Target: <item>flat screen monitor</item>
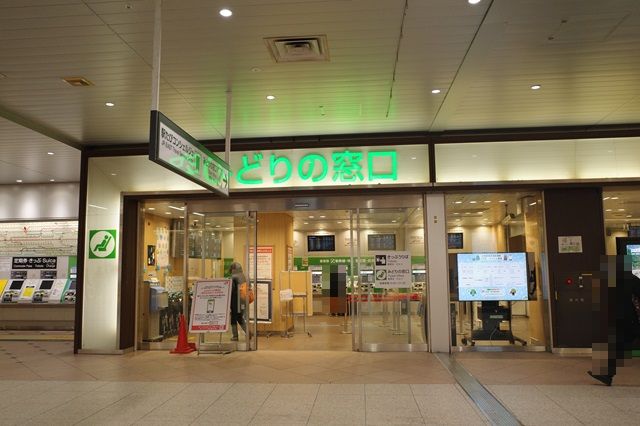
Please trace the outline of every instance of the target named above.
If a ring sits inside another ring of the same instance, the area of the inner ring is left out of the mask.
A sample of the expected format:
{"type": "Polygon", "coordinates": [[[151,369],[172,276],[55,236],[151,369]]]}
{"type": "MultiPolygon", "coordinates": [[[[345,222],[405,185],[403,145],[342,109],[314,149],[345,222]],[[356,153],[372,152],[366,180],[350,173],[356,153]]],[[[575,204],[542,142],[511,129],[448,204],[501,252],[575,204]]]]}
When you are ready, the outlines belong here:
{"type": "Polygon", "coordinates": [[[458,280],[458,297],[460,301],[523,301],[528,300],[528,287],[527,258],[526,253],[458,253],[457,258],[458,280]]]}
{"type": "Polygon", "coordinates": [[[335,235],[308,235],[307,238],[307,243],[308,251],[310,252],[331,251],[335,251],[335,235]]]}
{"type": "Polygon", "coordinates": [[[448,233],[448,249],[463,249],[463,233],[448,233]]]}
{"type": "Polygon", "coordinates": [[[52,280],[43,280],[39,288],[41,290],[49,290],[52,288],[54,281],[52,280]]]}
{"type": "Polygon", "coordinates": [[[396,234],[369,234],[368,237],[368,251],[391,250],[396,250],[396,234]]]}
{"type": "Polygon", "coordinates": [[[23,280],[15,280],[11,282],[9,290],[19,290],[21,289],[24,282],[23,280]]]}

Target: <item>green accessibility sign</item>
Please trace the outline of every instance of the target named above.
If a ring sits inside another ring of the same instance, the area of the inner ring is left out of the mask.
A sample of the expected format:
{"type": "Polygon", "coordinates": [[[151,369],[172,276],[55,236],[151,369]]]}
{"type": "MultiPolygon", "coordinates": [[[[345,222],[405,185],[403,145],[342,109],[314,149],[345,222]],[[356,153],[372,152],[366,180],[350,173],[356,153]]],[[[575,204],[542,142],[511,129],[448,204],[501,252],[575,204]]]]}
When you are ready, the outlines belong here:
{"type": "Polygon", "coordinates": [[[116,256],[116,232],[115,228],[110,230],[90,230],[89,237],[89,259],[114,259],[116,256]]]}

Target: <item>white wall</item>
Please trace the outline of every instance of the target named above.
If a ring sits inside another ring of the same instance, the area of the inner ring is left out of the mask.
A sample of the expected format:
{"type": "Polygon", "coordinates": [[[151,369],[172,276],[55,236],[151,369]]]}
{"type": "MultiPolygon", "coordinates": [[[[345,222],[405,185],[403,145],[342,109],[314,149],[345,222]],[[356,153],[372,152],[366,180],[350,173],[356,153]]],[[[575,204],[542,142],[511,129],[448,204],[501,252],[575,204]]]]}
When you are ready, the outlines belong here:
{"type": "Polygon", "coordinates": [[[79,191],[79,183],[51,183],[45,184],[0,185],[0,221],[74,219],[78,219],[79,191]]]}
{"type": "Polygon", "coordinates": [[[120,221],[121,199],[121,188],[115,185],[104,172],[91,164],[94,160],[90,159],[89,163],[85,247],[85,253],[79,254],[85,257],[84,276],[82,335],[81,350],[109,353],[118,350],[118,318],[119,266],[121,230],[120,221]],[[89,235],[91,230],[105,230],[108,229],[117,229],[116,254],[116,259],[88,259],[89,235]]]}

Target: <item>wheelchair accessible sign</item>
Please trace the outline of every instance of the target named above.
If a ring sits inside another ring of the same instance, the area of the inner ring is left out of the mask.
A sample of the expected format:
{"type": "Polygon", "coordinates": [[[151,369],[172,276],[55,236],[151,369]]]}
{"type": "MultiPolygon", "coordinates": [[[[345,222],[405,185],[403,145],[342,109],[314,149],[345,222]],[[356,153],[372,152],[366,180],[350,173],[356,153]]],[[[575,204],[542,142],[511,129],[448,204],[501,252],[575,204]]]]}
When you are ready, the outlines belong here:
{"type": "Polygon", "coordinates": [[[116,229],[110,230],[91,230],[89,234],[89,259],[114,259],[116,256],[116,229]]]}

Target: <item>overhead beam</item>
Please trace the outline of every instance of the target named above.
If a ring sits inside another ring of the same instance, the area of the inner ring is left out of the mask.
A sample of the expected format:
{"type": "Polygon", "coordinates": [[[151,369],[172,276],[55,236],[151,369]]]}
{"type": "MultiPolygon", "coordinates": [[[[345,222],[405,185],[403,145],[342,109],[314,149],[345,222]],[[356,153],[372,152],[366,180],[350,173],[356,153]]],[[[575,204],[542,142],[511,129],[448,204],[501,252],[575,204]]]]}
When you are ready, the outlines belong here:
{"type": "Polygon", "coordinates": [[[0,105],[0,117],[47,137],[82,151],[82,144],[76,140],[71,139],[66,135],[36,121],[27,118],[5,108],[0,105]]]}

